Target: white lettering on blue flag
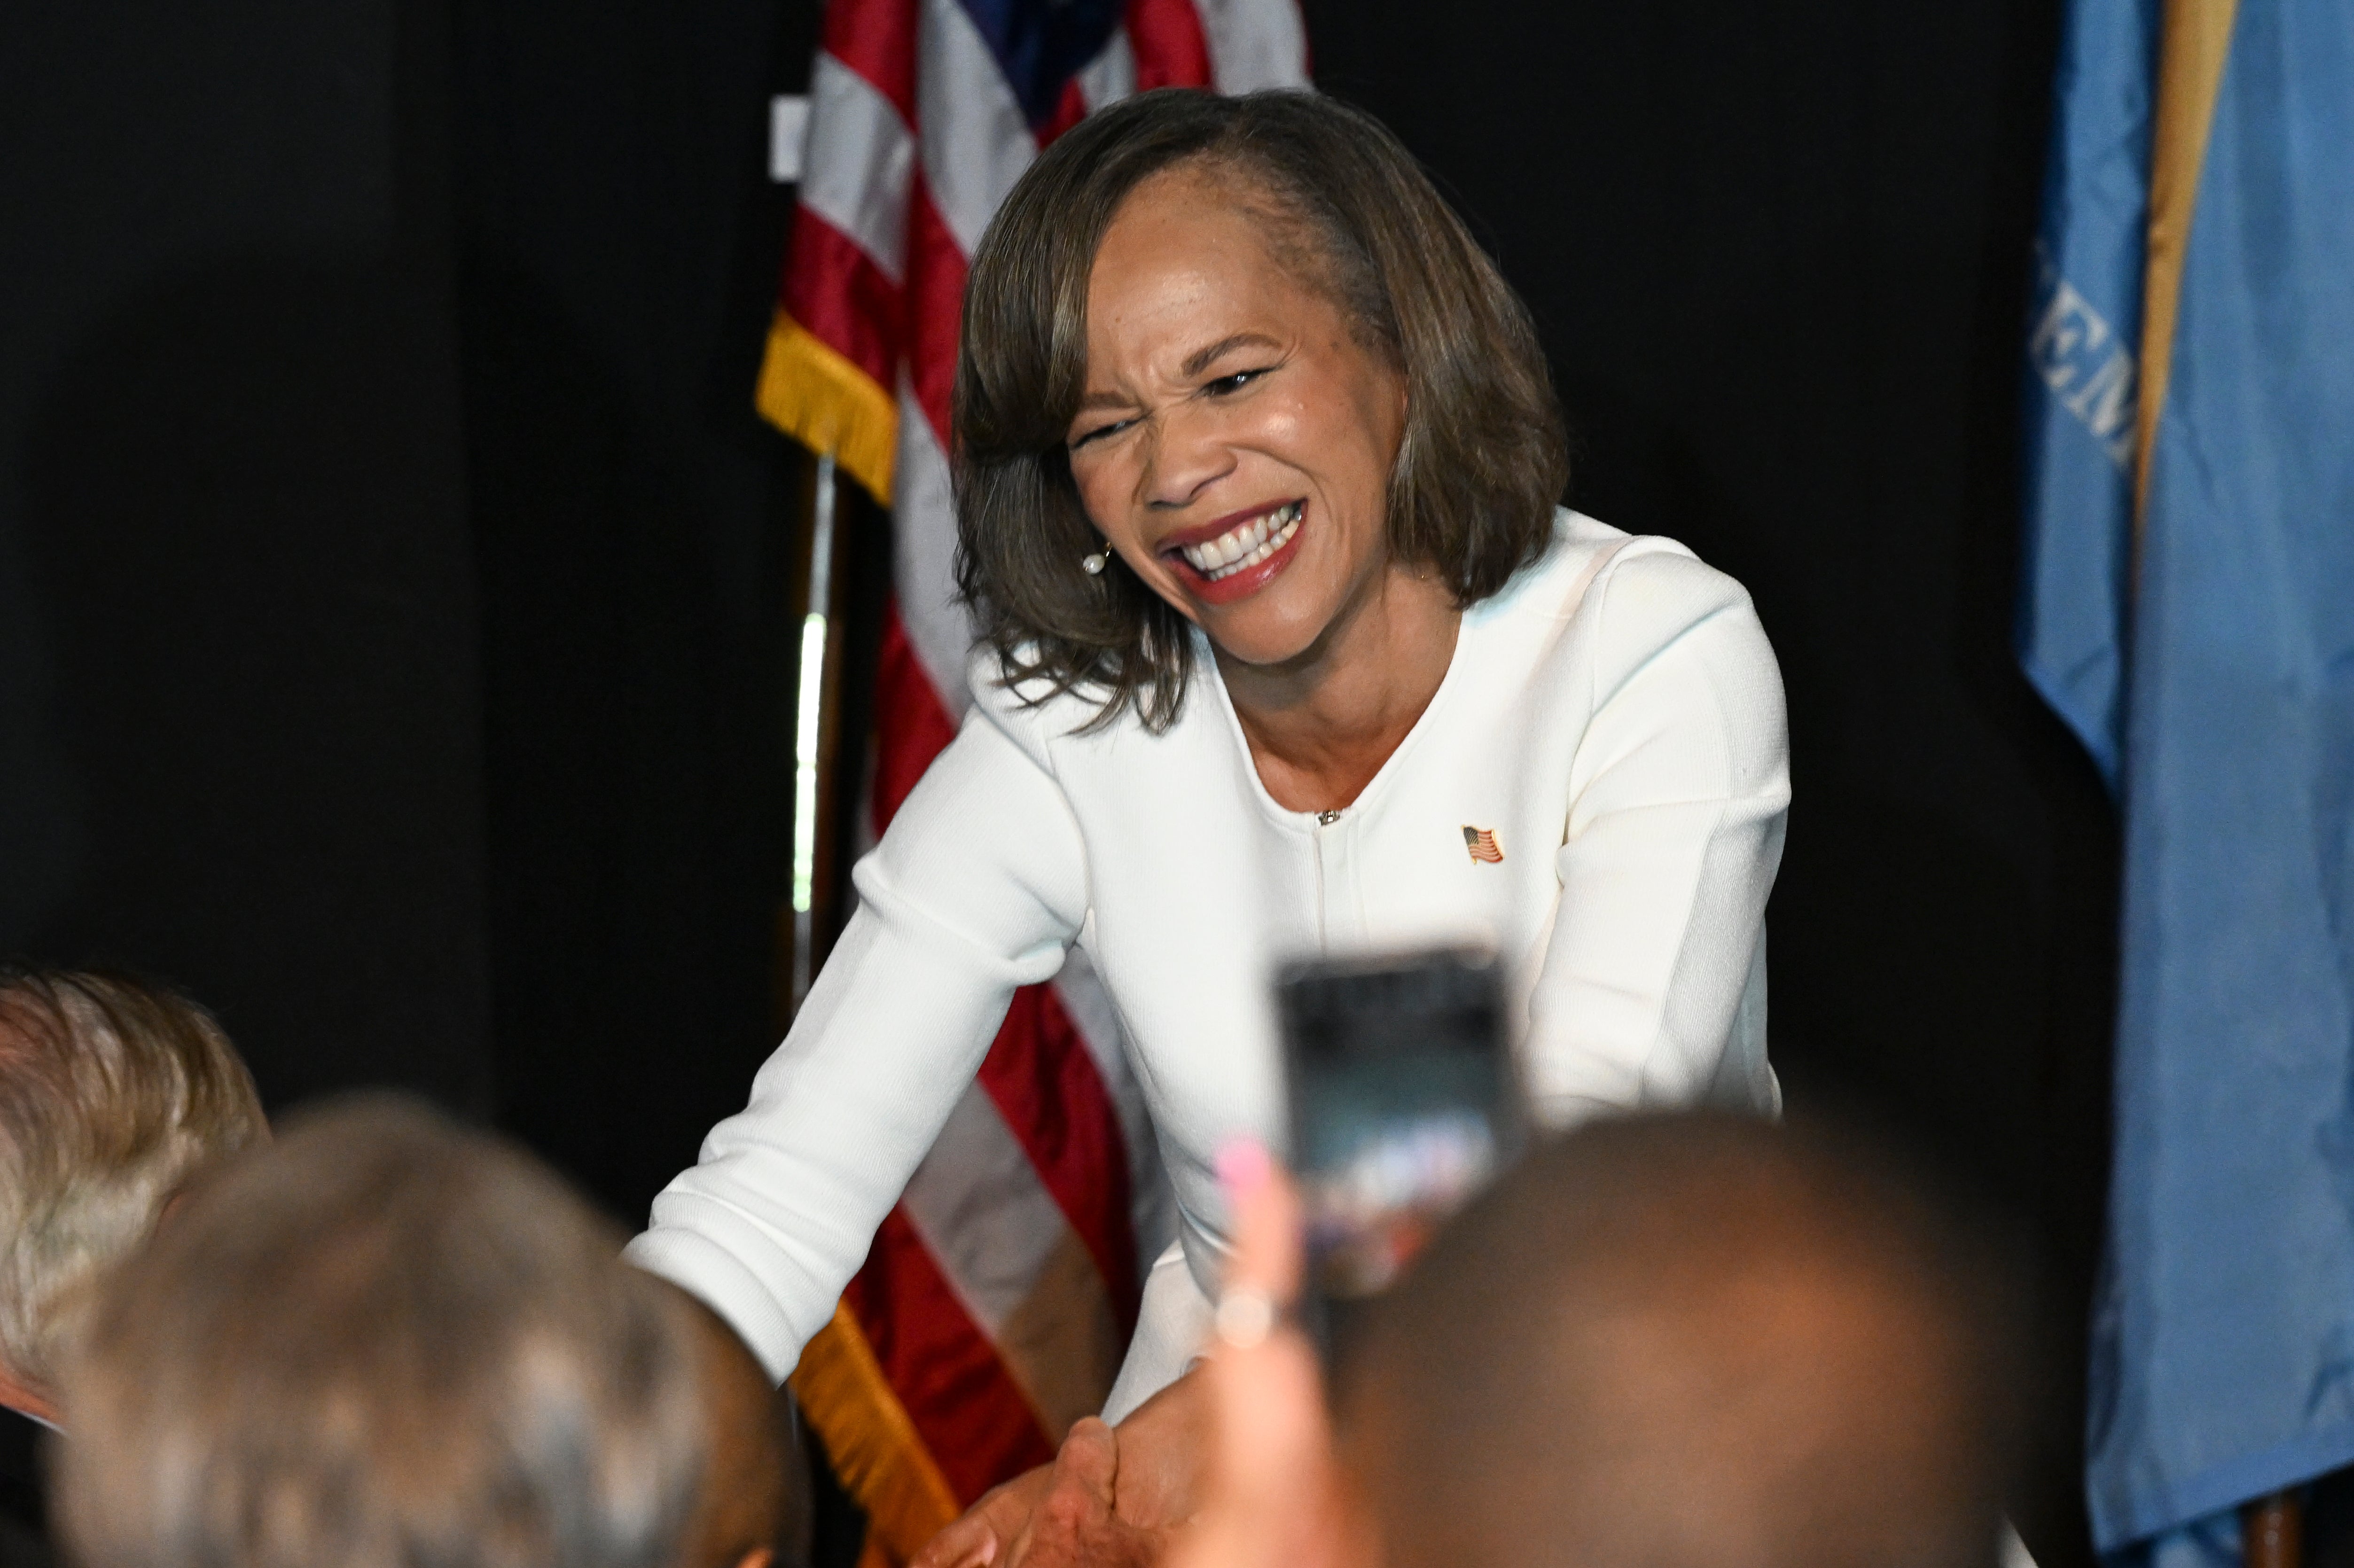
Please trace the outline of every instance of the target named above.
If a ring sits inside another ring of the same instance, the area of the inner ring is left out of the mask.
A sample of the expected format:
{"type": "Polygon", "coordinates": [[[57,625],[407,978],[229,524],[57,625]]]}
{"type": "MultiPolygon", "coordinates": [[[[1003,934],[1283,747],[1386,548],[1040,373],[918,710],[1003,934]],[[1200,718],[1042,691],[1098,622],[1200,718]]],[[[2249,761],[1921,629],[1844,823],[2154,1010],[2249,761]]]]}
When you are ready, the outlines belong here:
{"type": "Polygon", "coordinates": [[[2055,75],[2057,92],[2031,308],[2024,328],[2023,532],[2018,647],[2026,675],[2081,740],[2113,790],[2122,779],[2125,643],[2134,558],[2134,480],[2138,436],[2139,355],[2153,98],[2162,0],[2069,0],[2055,75]]]}
{"type": "Polygon", "coordinates": [[[2031,363],[2055,397],[2101,443],[2113,463],[2122,470],[2130,465],[2135,447],[2137,376],[2135,357],[2110,324],[2044,255],[2039,257],[2039,293],[2027,350],[2031,363]]]}

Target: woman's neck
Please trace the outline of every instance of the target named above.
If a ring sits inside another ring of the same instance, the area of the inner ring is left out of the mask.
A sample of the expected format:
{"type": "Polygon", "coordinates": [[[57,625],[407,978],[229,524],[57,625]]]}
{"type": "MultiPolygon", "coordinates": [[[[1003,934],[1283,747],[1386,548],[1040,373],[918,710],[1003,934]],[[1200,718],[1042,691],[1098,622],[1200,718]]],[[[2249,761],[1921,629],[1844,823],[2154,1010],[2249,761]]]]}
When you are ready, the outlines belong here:
{"type": "Polygon", "coordinates": [[[1435,577],[1392,567],[1362,601],[1344,611],[1308,652],[1279,665],[1251,665],[1217,652],[1218,665],[1261,780],[1278,805],[1299,811],[1341,810],[1354,800],[1415,726],[1442,683],[1453,657],[1461,616],[1446,587],[1435,577]]]}

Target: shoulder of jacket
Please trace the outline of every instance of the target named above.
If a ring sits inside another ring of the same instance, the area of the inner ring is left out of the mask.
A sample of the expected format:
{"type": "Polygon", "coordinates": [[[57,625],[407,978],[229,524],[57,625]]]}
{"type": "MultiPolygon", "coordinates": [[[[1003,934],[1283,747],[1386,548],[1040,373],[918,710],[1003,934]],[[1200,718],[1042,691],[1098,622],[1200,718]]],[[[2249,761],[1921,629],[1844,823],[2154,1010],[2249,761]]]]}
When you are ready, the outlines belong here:
{"type": "Polygon", "coordinates": [[[1733,577],[1705,563],[1681,543],[1657,535],[1632,537],[1599,571],[1583,606],[1612,621],[1691,623],[1734,607],[1749,608],[1747,590],[1733,577]]]}
{"type": "Polygon", "coordinates": [[[1728,615],[1734,619],[1735,643],[1755,642],[1757,657],[1771,659],[1746,591],[1734,578],[1702,561],[1684,545],[1659,535],[1630,535],[1566,509],[1559,515],[1553,546],[1481,611],[1511,619],[1534,632],[1541,624],[1551,629],[1539,634],[1554,657],[1594,661],[1597,676],[1606,686],[1696,629],[1728,615]]]}
{"type": "Polygon", "coordinates": [[[1705,646],[1710,662],[1744,669],[1774,669],[1776,660],[1747,590],[1732,576],[1706,564],[1681,544],[1659,536],[1634,537],[1604,565],[1575,613],[1602,687],[1608,688],[1672,646],[1705,646]]]}
{"type": "Polygon", "coordinates": [[[1632,588],[1635,597],[1691,604],[1705,612],[1743,593],[1737,582],[1701,562],[1685,545],[1666,536],[1630,535],[1564,507],[1557,511],[1553,538],[1545,554],[1517,575],[1483,609],[1491,614],[1528,613],[1549,619],[1582,618],[1632,588]]]}
{"type": "Polygon", "coordinates": [[[1100,695],[1085,688],[1055,693],[1051,682],[1039,678],[1019,681],[1008,680],[996,651],[983,644],[975,648],[967,663],[967,684],[976,715],[1004,735],[1042,768],[1055,772],[1051,751],[1074,740],[1084,742],[1116,732],[1137,723],[1132,713],[1125,714],[1104,729],[1087,729],[1100,710],[1100,695]]]}

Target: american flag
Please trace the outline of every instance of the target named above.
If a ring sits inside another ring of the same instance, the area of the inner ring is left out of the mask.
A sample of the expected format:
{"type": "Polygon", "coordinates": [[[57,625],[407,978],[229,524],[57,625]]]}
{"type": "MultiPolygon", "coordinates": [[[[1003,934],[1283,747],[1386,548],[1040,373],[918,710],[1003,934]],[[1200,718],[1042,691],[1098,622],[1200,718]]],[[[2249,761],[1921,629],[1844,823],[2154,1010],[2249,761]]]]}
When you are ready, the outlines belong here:
{"type": "MultiPolygon", "coordinates": [[[[1040,147],[1097,107],[1154,86],[1212,86],[1225,93],[1306,85],[1306,41],[1295,0],[831,0],[816,61],[798,213],[757,397],[764,414],[893,507],[896,590],[875,675],[877,727],[872,817],[878,833],[952,733],[968,703],[962,677],[971,630],[953,598],[949,403],[968,260],[998,205],[1040,147]]],[[[804,1412],[869,1520],[868,1560],[903,1561],[989,1487],[1047,1458],[1073,1420],[1099,1409],[1136,1319],[1140,1239],[1156,1239],[1160,1179],[1143,1112],[1126,1071],[1112,1008],[1076,956],[1056,982],[1020,992],[981,1069],[794,1377],[804,1412]]]]}
{"type": "Polygon", "coordinates": [[[1467,824],[1461,829],[1468,852],[1474,862],[1501,863],[1503,855],[1495,834],[1492,831],[1481,829],[1467,824]]]}

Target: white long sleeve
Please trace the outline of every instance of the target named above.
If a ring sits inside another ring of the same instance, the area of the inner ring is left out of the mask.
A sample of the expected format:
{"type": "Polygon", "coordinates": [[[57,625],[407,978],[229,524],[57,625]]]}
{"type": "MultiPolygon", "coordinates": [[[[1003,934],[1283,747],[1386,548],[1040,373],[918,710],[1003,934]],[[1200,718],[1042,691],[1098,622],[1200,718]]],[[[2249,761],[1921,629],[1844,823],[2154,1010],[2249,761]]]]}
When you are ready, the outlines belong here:
{"type": "Polygon", "coordinates": [[[1744,1020],[1744,993],[1763,987],[1763,913],[1779,860],[1789,795],[1784,698],[1777,668],[1745,595],[1730,579],[1681,553],[1651,552],[1623,561],[1597,585],[1585,616],[1596,652],[1590,662],[1592,714],[1571,763],[1568,820],[1555,861],[1562,889],[1559,916],[1531,998],[1526,1062],[1538,1117],[1559,1125],[1605,1108],[1715,1101],[1761,1110],[1778,1109],[1778,1092],[1766,1062],[1762,993],[1744,1020]]]}
{"type": "Polygon", "coordinates": [[[757,1078],[748,1108],[714,1129],[699,1163],[664,1192],[630,1255],[711,1301],[780,1376],[827,1318],[883,1217],[976,1069],[1015,985],[1052,975],[1070,943],[1084,948],[1114,1003],[1176,1199],[1185,1269],[1194,1284],[1157,1277],[1131,1357],[1130,1397],[1184,1361],[1217,1272],[1225,1217],[1211,1165],[1225,1141],[1246,1132],[1280,1148],[1286,1130],[1269,976],[1289,958],[1471,941],[1498,952],[1525,1002],[1524,1069],[1540,1116],[1562,1123],[1604,1108],[1717,1100],[1770,1112],[1778,1097],[1765,1055],[1763,907],[1778,863],[1789,790],[1782,688],[1771,650],[1742,588],[1669,540],[1635,538],[1564,512],[1551,553],[1466,615],[1449,671],[1421,720],[1353,804],[1331,821],[1281,808],[1266,794],[1207,651],[1178,723],[1154,736],[1130,717],[1089,732],[1090,705],[1068,695],[1028,708],[977,665],[974,714],[856,874],[863,904],[787,1040],[757,1078]],[[1469,856],[1465,829],[1493,834],[1501,861],[1469,856]]]}

